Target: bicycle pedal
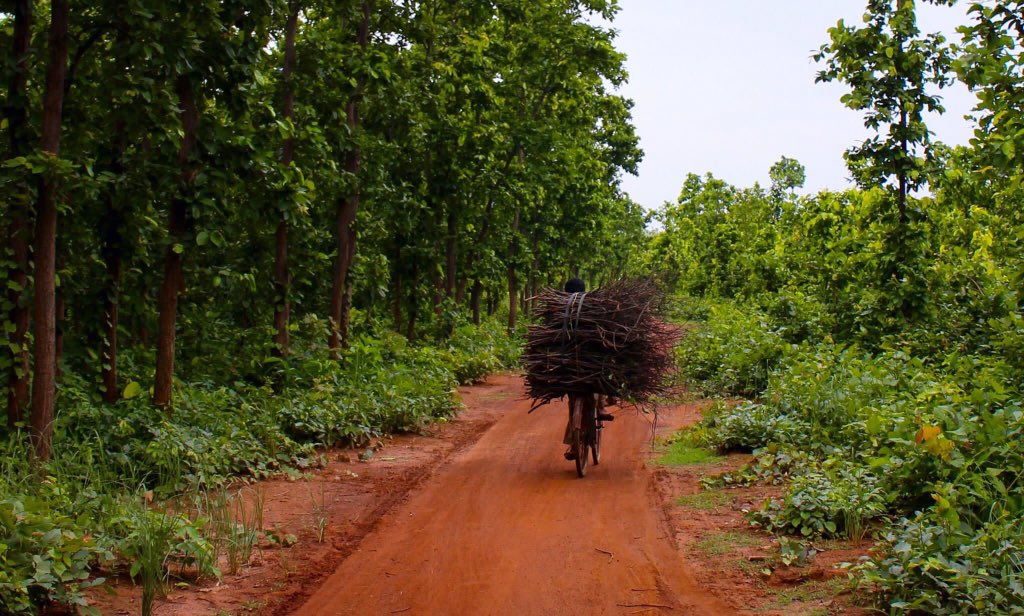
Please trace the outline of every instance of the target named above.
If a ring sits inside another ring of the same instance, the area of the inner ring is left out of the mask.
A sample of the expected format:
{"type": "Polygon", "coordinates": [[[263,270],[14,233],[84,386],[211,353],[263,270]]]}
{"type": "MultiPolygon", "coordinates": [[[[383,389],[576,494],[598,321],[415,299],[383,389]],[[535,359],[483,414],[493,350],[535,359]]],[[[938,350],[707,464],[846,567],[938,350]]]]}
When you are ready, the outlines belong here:
{"type": "Polygon", "coordinates": [[[597,415],[597,419],[601,421],[614,421],[615,417],[614,416],[610,414],[606,414],[602,413],[597,415]]]}

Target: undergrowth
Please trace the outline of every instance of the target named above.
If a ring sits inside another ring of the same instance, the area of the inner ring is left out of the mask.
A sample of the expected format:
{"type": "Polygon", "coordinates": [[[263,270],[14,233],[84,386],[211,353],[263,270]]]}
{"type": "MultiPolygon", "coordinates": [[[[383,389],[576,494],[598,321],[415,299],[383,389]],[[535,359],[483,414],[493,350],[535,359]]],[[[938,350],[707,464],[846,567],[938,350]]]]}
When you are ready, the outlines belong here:
{"type": "Polygon", "coordinates": [[[380,333],[357,336],[339,361],[328,359],[322,350],[297,340],[291,357],[262,359],[262,379],[252,379],[253,366],[245,366],[246,375],[224,380],[234,357],[212,357],[196,375],[218,375],[216,379],[176,382],[173,413],[154,409],[142,385],[149,358],[126,353],[122,362],[129,380],[119,402],[109,406],[98,399],[88,371],[65,371],[60,385],[53,460],[34,470],[23,453],[31,448],[24,428],[5,432],[0,447],[0,613],[30,614],[49,604],[68,605],[88,614],[84,590],[103,582],[96,570],[128,573],[142,584],[144,612],[165,588],[171,576],[189,579],[219,576],[245,565],[253,548],[262,538],[262,504],[257,494],[246,499],[227,490],[232,484],[292,469],[306,469],[320,464],[317,446],[360,445],[387,433],[416,430],[456,412],[455,387],[516,364],[519,341],[506,335],[502,326],[491,322],[481,327],[461,326],[442,344],[411,345],[399,335],[380,333]]]}
{"type": "Polygon", "coordinates": [[[871,350],[823,339],[780,345],[780,322],[730,306],[726,310],[707,309],[708,320],[689,341],[683,361],[695,363],[685,371],[709,392],[748,395],[748,402],[716,405],[692,432],[698,445],[722,452],[754,452],[755,458],[743,468],[703,479],[708,488],[767,482],[785,484],[785,492],[750,513],[751,524],[800,542],[824,538],[874,538],[880,546],[874,557],[853,568],[863,587],[892,613],[964,614],[1024,613],[1024,419],[1019,373],[1011,362],[998,354],[923,354],[894,340],[871,350]],[[734,334],[748,328],[760,329],[760,333],[734,334]]]}

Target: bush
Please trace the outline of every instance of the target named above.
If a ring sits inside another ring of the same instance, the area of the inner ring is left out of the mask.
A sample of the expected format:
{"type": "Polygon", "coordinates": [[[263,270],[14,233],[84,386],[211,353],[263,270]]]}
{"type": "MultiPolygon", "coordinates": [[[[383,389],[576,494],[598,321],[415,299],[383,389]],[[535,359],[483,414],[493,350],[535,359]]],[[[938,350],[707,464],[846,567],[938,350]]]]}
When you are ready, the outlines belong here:
{"type": "Polygon", "coordinates": [[[34,613],[35,606],[51,602],[64,605],[85,606],[84,589],[103,583],[103,578],[90,580],[90,567],[99,557],[111,561],[113,555],[98,547],[78,521],[59,511],[52,510],[47,502],[37,498],[18,498],[10,497],[0,501],[0,603],[5,607],[5,613],[34,613]]]}
{"type": "MultiPolygon", "coordinates": [[[[394,333],[356,335],[340,361],[327,359],[322,348],[297,338],[293,354],[286,359],[270,358],[235,369],[221,356],[196,373],[216,378],[216,384],[199,381],[176,383],[173,414],[153,408],[139,381],[128,381],[123,398],[111,406],[100,402],[86,372],[65,371],[59,390],[54,457],[39,473],[27,463],[28,436],[15,430],[0,445],[0,600],[4,613],[31,613],[46,601],[84,606],[83,588],[103,580],[88,581],[90,569],[99,558],[144,563],[129,572],[143,576],[149,601],[162,583],[170,557],[204,575],[216,574],[209,546],[202,534],[203,521],[126,499],[140,488],[166,498],[223,486],[241,476],[261,478],[285,468],[303,468],[319,462],[314,445],[363,444],[371,438],[398,431],[422,429],[429,422],[452,415],[458,409],[454,392],[458,382],[475,380],[516,361],[520,343],[495,322],[482,327],[460,326],[446,345],[413,345],[394,333]]],[[[125,353],[126,375],[146,374],[144,354],[125,353]]],[[[321,334],[321,322],[308,318],[299,325],[321,334]]]]}
{"type": "Polygon", "coordinates": [[[885,533],[886,554],[863,568],[865,580],[876,585],[893,613],[964,614],[1024,614],[1024,522],[1017,516],[1000,515],[976,528],[953,526],[937,521],[934,515],[923,512],[910,519],[902,519],[885,533]]]}
{"type": "Polygon", "coordinates": [[[707,430],[705,439],[706,444],[724,453],[732,451],[751,452],[772,443],[784,443],[795,444],[806,440],[811,431],[807,424],[799,420],[779,412],[775,407],[748,402],[733,406],[720,403],[707,415],[703,425],[707,430]]]}
{"type": "Polygon", "coordinates": [[[736,395],[757,395],[764,391],[770,374],[788,349],[784,339],[770,324],[764,315],[748,313],[728,304],[717,304],[710,309],[708,321],[686,335],[676,352],[682,373],[690,380],[712,392],[736,395]]]}
{"type": "Polygon", "coordinates": [[[834,328],[835,318],[822,303],[812,296],[797,289],[783,289],[777,293],[763,295],[758,302],[779,333],[788,343],[814,342],[825,339],[834,328]]]}
{"type": "Polygon", "coordinates": [[[840,468],[809,472],[793,478],[783,499],[773,499],[766,502],[762,509],[753,513],[752,518],[754,522],[774,532],[800,535],[804,537],[831,537],[844,536],[859,539],[863,536],[867,523],[881,515],[885,510],[884,496],[878,478],[862,468],[840,468]]]}

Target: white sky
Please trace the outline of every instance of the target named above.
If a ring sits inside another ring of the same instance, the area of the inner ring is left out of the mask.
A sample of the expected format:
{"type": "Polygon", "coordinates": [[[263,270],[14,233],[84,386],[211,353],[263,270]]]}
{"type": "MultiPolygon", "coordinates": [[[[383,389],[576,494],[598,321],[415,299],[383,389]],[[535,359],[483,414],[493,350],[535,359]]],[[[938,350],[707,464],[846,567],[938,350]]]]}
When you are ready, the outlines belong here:
{"type": "MultiPolygon", "coordinates": [[[[676,199],[687,173],[710,173],[737,186],[769,185],[768,169],[783,155],[798,159],[807,169],[806,193],[826,188],[840,189],[849,185],[842,152],[868,137],[860,113],[847,109],[838,99],[848,90],[841,84],[814,84],[819,66],[810,57],[828,38],[827,30],[843,17],[849,24],[861,24],[865,0],[620,0],[621,10],[612,26],[618,31],[617,48],[626,54],[630,81],[619,92],[635,101],[634,119],[645,155],[637,177],[625,175],[623,186],[635,201],[650,209],[676,199]]],[[[949,144],[966,144],[973,129],[962,117],[973,108],[973,97],[960,85],[942,92],[947,114],[927,121],[936,138],[949,144]]],[[[963,7],[936,7],[919,1],[919,22],[922,32],[940,31],[959,41],[955,26],[967,23],[963,7]]]]}

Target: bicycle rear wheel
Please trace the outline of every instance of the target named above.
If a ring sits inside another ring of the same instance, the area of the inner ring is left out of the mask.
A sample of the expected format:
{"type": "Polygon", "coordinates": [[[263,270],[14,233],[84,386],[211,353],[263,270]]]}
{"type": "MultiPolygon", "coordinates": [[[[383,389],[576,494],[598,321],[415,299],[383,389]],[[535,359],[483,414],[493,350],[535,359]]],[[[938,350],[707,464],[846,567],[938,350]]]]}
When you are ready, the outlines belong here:
{"type": "Polygon", "coordinates": [[[587,426],[587,419],[584,415],[585,411],[585,405],[582,399],[577,398],[574,402],[573,409],[573,428],[572,433],[573,447],[576,453],[575,464],[578,476],[582,478],[586,476],[587,469],[589,462],[589,442],[587,426]]]}
{"type": "Polygon", "coordinates": [[[601,454],[601,440],[603,429],[599,422],[595,422],[595,428],[593,432],[594,435],[591,447],[591,453],[594,466],[600,464],[601,454]]]}

